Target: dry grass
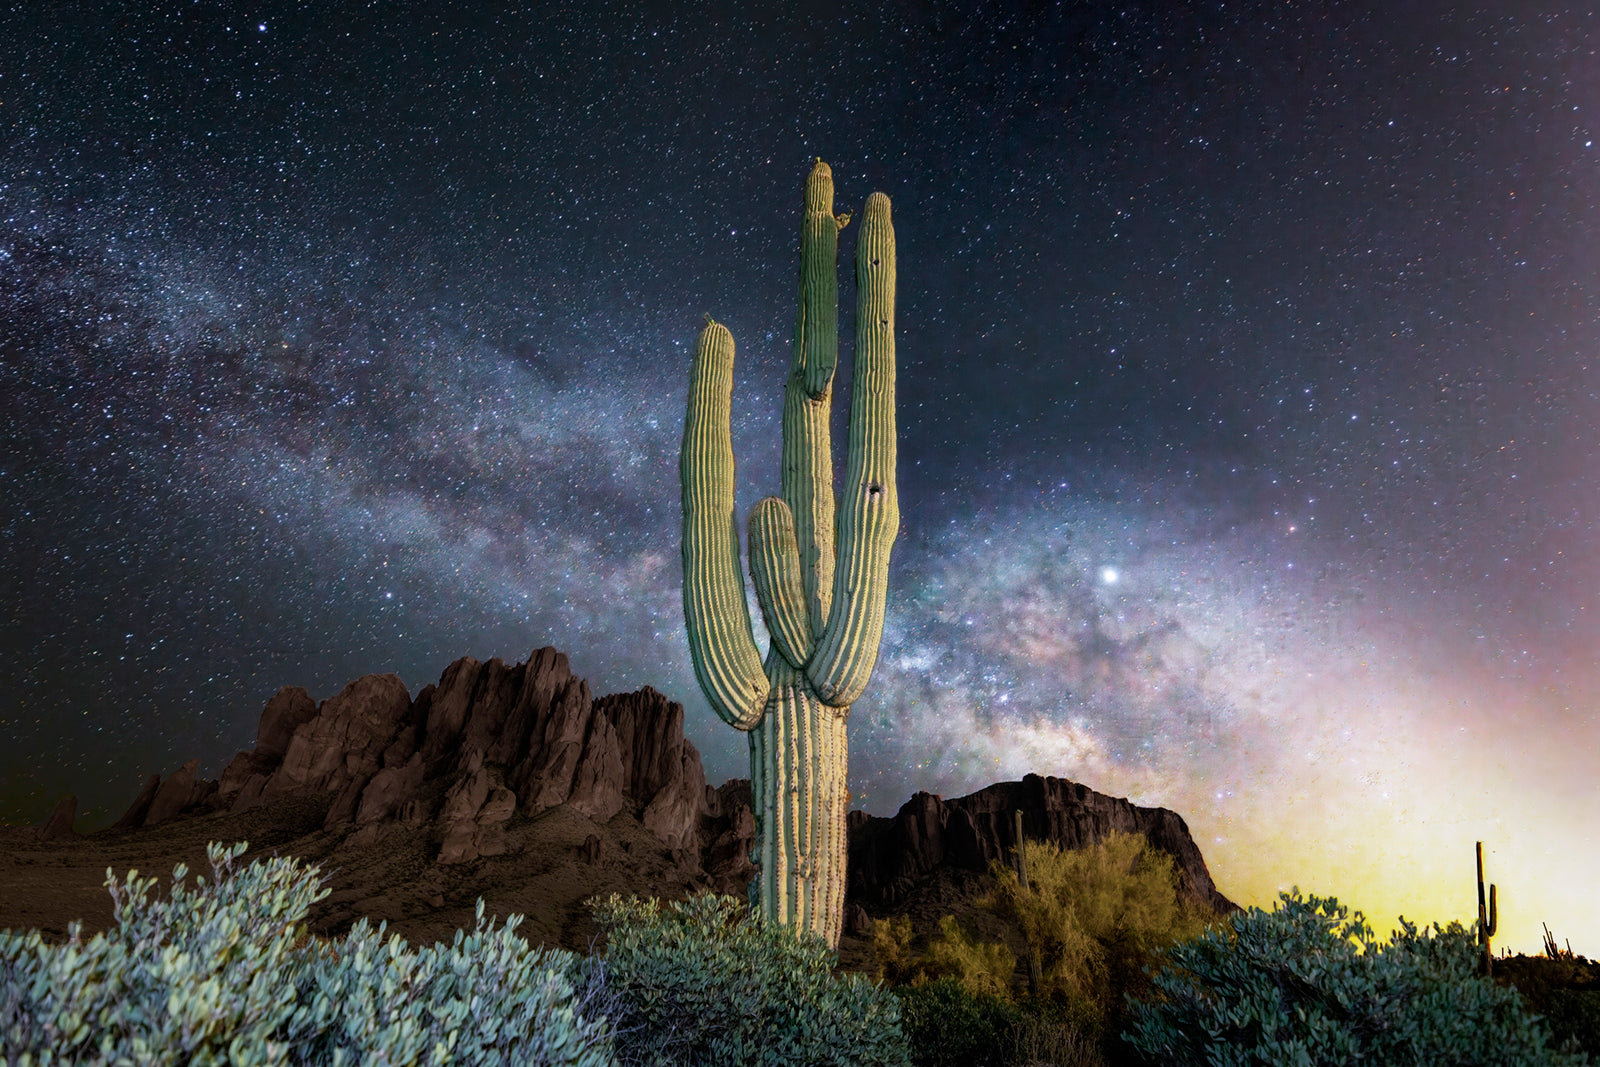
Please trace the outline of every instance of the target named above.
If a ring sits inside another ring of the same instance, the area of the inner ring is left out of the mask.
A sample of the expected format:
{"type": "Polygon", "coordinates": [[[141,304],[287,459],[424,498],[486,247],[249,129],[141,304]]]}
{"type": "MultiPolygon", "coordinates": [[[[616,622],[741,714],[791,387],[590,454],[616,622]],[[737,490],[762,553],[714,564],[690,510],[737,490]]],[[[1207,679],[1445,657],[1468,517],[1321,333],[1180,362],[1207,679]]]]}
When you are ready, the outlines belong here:
{"type": "Polygon", "coordinates": [[[1105,1062],[1097,1046],[1080,1032],[1069,1025],[1035,1018],[1027,1018],[1020,1022],[1013,1034],[1016,1043],[1014,1063],[1021,1067],[1105,1067],[1105,1062]]]}

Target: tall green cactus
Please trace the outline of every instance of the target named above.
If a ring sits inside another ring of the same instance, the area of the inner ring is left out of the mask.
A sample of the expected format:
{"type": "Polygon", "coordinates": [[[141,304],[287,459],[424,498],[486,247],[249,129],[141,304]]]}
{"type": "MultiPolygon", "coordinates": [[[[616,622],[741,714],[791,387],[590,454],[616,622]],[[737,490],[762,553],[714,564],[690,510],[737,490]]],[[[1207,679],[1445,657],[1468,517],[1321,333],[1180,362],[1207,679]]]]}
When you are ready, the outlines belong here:
{"type": "Polygon", "coordinates": [[[841,933],[846,872],[847,712],[863,692],[876,662],[883,627],[889,557],[899,526],[896,480],[894,303],[895,245],[888,197],[873,192],[864,208],[856,259],[858,297],[846,481],[835,515],[830,429],[833,373],[838,359],[836,245],[849,216],[834,216],[831,169],[819,159],[806,181],[801,242],[800,305],[783,413],[781,495],[757,503],[749,518],[749,566],[771,642],[764,663],[754,643],[739,557],[734,511],[734,465],[729,424],[734,346],[729,330],[708,318],[694,354],[681,459],[685,618],[695,674],[718,716],[748,734],[757,838],[752,902],[765,918],[818,934],[835,947],[841,933]]]}
{"type": "Polygon", "coordinates": [[[1496,885],[1491,884],[1489,888],[1487,912],[1485,905],[1482,842],[1476,842],[1477,885],[1478,901],[1478,939],[1482,954],[1483,971],[1485,975],[1492,975],[1492,959],[1491,938],[1497,933],[1498,921],[1496,885]]]}

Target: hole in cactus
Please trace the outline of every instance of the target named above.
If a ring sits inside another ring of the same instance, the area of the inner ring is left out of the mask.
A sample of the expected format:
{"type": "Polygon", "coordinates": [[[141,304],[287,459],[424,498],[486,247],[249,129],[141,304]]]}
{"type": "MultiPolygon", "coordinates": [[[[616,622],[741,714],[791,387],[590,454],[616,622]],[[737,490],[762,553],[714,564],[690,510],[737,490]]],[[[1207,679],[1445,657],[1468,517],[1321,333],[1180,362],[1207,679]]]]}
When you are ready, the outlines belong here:
{"type": "Polygon", "coordinates": [[[874,502],[882,494],[883,490],[881,485],[877,483],[869,483],[867,488],[870,500],[874,502]]]}
{"type": "Polygon", "coordinates": [[[875,258],[871,260],[871,266],[876,266],[880,265],[880,259],[875,258]]]}

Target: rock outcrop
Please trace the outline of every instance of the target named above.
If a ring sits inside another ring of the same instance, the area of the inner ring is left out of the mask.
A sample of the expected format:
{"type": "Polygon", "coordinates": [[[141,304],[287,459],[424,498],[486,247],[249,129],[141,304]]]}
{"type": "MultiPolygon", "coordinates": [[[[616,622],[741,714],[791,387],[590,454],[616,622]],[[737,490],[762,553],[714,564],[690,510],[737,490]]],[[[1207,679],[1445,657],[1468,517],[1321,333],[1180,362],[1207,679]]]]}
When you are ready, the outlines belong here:
{"type": "Polygon", "coordinates": [[[440,846],[438,862],[459,863],[504,852],[508,820],[563,804],[601,824],[629,809],[670,849],[698,852],[700,826],[708,794],[698,751],[683,737],[683,707],[651,688],[594,699],[585,680],[572,676],[566,655],[546,646],[518,665],[462,657],[413,699],[397,675],[364,675],[318,706],[301,687],[282,688],[262,710],[255,747],[234,757],[217,782],[200,781],[194,759],[164,780],[154,775],[117,826],[121,829],[147,828],[194,809],[240,811],[287,796],[332,796],[323,828],[348,827],[369,842],[384,824],[429,825],[440,846]]]}
{"type": "MultiPolygon", "coordinates": [[[[114,830],[146,829],[190,813],[243,811],[289,797],[319,797],[327,806],[320,825],[351,846],[372,845],[396,826],[424,837],[437,864],[459,864],[517,852],[513,821],[560,805],[594,823],[596,831],[573,842],[573,860],[592,866],[614,853],[619,839],[604,827],[618,814],[629,813],[662,844],[662,862],[700,886],[743,898],[750,880],[756,831],[749,781],[737,779],[709,789],[697,751],[683,735],[684,708],[651,688],[594,699],[585,680],[572,676],[566,656],[547,646],[520,664],[460,658],[413,698],[395,674],[362,676],[319,705],[301,688],[285,687],[262,710],[255,747],[232,758],[217,782],[200,779],[193,759],[165,779],[152,775],[114,830]]],[[[1015,844],[1013,811],[1022,810],[1024,836],[1074,850],[1094,845],[1113,831],[1137,832],[1174,858],[1181,892],[1224,913],[1237,909],[1217,889],[1183,819],[1168,809],[1140,807],[1063,779],[1030,775],[1019,782],[1001,782],[954,801],[918,792],[890,819],[850,812],[846,928],[855,936],[952,872],[986,873],[992,860],[1006,860],[1015,844]]],[[[71,834],[71,813],[64,800],[41,833],[71,834]]]]}
{"type": "Polygon", "coordinates": [[[36,829],[36,838],[41,841],[48,841],[78,838],[73,826],[75,819],[78,800],[77,795],[68,795],[61,798],[46,821],[36,829]]]}
{"type": "Polygon", "coordinates": [[[153,802],[161,781],[160,775],[152,774],[147,777],[142,788],[125,812],[110,828],[114,832],[126,831],[141,828],[153,802]]]}
{"type": "Polygon", "coordinates": [[[748,779],[734,779],[715,789],[706,788],[698,842],[702,865],[712,886],[716,891],[744,899],[755,870],[750,858],[754,850],[756,831],[753,812],[751,787],[748,779]]]}
{"type": "Polygon", "coordinates": [[[996,783],[970,795],[950,801],[919,791],[891,818],[872,817],[863,812],[849,813],[849,876],[847,900],[873,914],[887,914],[922,881],[940,867],[986,873],[992,860],[1007,861],[1016,843],[1013,812],[1020,809],[1025,839],[1049,841],[1065,849],[1082,849],[1100,842],[1112,831],[1144,834],[1150,845],[1169,854],[1175,862],[1180,893],[1225,915],[1239,909],[1216,889],[1203,858],[1183,819],[1170,809],[1141,807],[1067,780],[1030,774],[1019,782],[996,783]]]}

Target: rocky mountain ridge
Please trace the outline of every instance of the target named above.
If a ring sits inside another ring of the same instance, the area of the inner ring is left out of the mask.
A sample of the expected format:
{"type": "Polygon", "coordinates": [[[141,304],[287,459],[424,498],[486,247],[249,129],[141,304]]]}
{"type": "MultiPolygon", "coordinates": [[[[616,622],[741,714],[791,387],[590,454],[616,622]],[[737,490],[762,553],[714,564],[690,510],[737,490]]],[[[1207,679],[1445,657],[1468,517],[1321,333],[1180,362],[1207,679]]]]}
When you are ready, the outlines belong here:
{"type": "MultiPolygon", "coordinates": [[[[284,687],[261,713],[255,747],[233,757],[216,780],[200,779],[195,759],[164,778],[153,774],[119,821],[107,830],[80,839],[72,829],[74,799],[67,797],[31,836],[35,848],[96,843],[124,851],[163,840],[247,832],[271,838],[279,850],[361,876],[335,893],[312,927],[330,931],[356,917],[413,919],[424,932],[459,909],[454,900],[470,890],[503,892],[527,914],[530,905],[558,912],[528,930],[576,949],[592,931],[578,905],[584,893],[607,889],[671,897],[706,888],[742,896],[748,886],[755,829],[747,780],[708,787],[698,752],[683,734],[684,708],[652,688],[595,698],[559,651],[545,646],[519,664],[461,658],[413,698],[395,675],[364,675],[319,704],[300,687],[284,687]]],[[[1182,893],[1226,913],[1235,906],[1219,893],[1182,817],[1166,809],[1140,807],[1063,779],[1031,775],[953,800],[918,792],[891,818],[851,812],[847,934],[860,939],[872,919],[898,913],[957,884],[970,888],[1015,846],[1012,811],[1022,810],[1024,836],[1076,849],[1092,845],[1113,830],[1140,833],[1175,859],[1182,893]]],[[[0,927],[13,922],[0,896],[0,927]]]]}

